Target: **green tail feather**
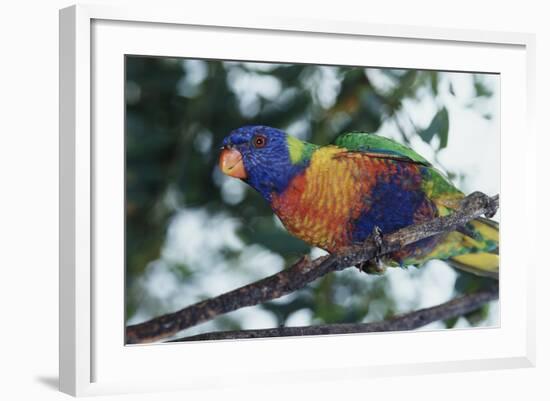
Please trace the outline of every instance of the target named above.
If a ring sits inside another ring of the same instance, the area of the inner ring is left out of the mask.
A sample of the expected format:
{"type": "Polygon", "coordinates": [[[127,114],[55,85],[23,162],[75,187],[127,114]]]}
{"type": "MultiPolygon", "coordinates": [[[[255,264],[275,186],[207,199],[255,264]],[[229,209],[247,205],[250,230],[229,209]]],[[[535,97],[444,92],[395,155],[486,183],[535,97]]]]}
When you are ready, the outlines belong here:
{"type": "Polygon", "coordinates": [[[447,261],[451,266],[477,275],[490,277],[498,279],[499,271],[499,224],[495,221],[483,218],[478,218],[469,223],[467,226],[468,235],[456,231],[449,233],[445,239],[432,250],[425,260],[434,259],[442,259],[447,261]]]}

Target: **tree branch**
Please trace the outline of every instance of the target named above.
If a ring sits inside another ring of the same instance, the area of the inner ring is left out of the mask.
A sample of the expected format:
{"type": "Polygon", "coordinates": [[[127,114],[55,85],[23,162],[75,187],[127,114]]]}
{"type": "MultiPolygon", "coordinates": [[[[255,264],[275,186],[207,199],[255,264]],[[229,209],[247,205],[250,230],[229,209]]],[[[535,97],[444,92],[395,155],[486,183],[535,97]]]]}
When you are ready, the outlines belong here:
{"type": "Polygon", "coordinates": [[[426,223],[409,226],[384,236],[384,242],[380,248],[370,237],[364,244],[350,247],[342,251],[310,261],[305,256],[288,268],[276,274],[213,298],[191,305],[176,312],[160,316],[139,324],[126,327],[126,343],[131,344],[153,342],[173,335],[182,330],[212,319],[220,315],[248,306],[255,305],[269,301],[303,288],[309,283],[333,271],[339,271],[366,261],[378,256],[399,250],[407,245],[432,236],[453,231],[474,219],[483,215],[490,217],[498,210],[499,200],[498,195],[491,198],[479,192],[475,192],[463,199],[460,209],[448,216],[436,218],[426,223]]]}
{"type": "Polygon", "coordinates": [[[498,285],[495,284],[488,289],[461,296],[439,305],[411,312],[382,321],[367,323],[324,324],[320,325],[297,327],[284,327],[261,329],[211,332],[176,339],[167,342],[182,342],[206,340],[241,339],[272,337],[300,336],[380,332],[412,330],[436,321],[462,316],[477,309],[487,302],[498,299],[499,294],[498,285]]]}

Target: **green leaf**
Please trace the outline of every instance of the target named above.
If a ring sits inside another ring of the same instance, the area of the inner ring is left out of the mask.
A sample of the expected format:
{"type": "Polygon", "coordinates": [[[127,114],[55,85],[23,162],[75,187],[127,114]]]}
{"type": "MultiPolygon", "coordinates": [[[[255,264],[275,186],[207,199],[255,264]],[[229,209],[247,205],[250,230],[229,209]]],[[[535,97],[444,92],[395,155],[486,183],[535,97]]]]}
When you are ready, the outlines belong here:
{"type": "Polygon", "coordinates": [[[443,321],[447,329],[453,328],[456,324],[458,320],[459,317],[453,317],[455,318],[451,318],[443,321]]]}
{"type": "Polygon", "coordinates": [[[449,91],[451,95],[456,96],[453,85],[451,84],[453,83],[449,83],[449,91]]]}
{"type": "Polygon", "coordinates": [[[434,96],[437,96],[438,92],[439,77],[437,72],[431,72],[429,75],[430,81],[430,85],[432,92],[434,96]]]}
{"type": "Polygon", "coordinates": [[[444,107],[439,110],[433,118],[429,126],[425,129],[419,132],[419,136],[428,144],[432,141],[433,137],[437,135],[440,139],[439,148],[442,149],[446,147],[448,142],[449,118],[447,109],[444,107]]]}
{"type": "Polygon", "coordinates": [[[474,87],[476,95],[476,97],[490,97],[494,94],[493,93],[483,82],[478,76],[474,76],[474,87]]]}

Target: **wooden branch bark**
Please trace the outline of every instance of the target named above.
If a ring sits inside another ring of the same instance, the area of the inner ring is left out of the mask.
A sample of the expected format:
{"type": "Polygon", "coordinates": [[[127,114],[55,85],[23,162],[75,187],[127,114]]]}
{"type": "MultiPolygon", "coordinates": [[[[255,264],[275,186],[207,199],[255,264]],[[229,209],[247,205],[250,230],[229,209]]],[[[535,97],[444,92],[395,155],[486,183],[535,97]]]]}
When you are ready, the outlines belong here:
{"type": "Polygon", "coordinates": [[[459,210],[449,216],[439,217],[425,223],[409,226],[384,236],[384,242],[380,248],[370,237],[363,245],[353,246],[343,251],[309,261],[306,257],[301,259],[288,268],[276,274],[213,298],[191,305],[176,312],[157,317],[146,322],[126,327],[126,343],[133,344],[151,342],[172,336],[182,330],[212,319],[220,315],[248,306],[256,305],[282,296],[303,288],[309,283],[330,272],[342,270],[381,255],[399,250],[405,246],[428,237],[455,230],[472,220],[483,215],[490,217],[498,210],[499,200],[498,195],[491,198],[479,192],[475,192],[465,197],[459,210]]]}
{"type": "Polygon", "coordinates": [[[436,321],[462,316],[477,309],[489,301],[498,299],[499,295],[498,285],[494,284],[490,288],[456,298],[436,306],[422,309],[388,319],[383,321],[366,323],[325,324],[321,325],[297,327],[283,327],[263,329],[210,332],[176,339],[168,342],[182,342],[208,340],[241,339],[272,337],[301,336],[339,334],[400,331],[416,329],[436,321]]]}

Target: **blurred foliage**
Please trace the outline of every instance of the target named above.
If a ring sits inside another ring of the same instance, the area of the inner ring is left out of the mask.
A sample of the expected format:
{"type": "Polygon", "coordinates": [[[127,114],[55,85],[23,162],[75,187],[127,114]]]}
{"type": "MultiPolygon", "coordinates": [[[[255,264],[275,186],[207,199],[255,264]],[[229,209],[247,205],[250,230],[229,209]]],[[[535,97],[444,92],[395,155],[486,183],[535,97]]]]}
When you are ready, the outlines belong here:
{"type": "MultiPolygon", "coordinates": [[[[353,130],[376,132],[385,122],[395,123],[401,142],[408,143],[415,134],[433,147],[435,153],[447,146],[450,120],[448,110],[440,104],[429,125],[419,127],[401,113],[404,102],[417,100],[427,94],[435,99],[443,92],[454,97],[454,89],[451,83],[443,84],[440,73],[431,71],[384,69],[228,62],[126,56],[126,318],[130,320],[146,297],[140,284],[150,263],[160,258],[171,219],[181,208],[204,207],[212,214],[222,212],[243,222],[237,234],[245,244],[257,244],[283,257],[286,265],[311,249],[308,245],[286,233],[277,223],[270,208],[257,193],[247,188],[241,196],[230,196],[224,190],[224,179],[216,169],[219,144],[230,131],[245,124],[273,125],[317,144],[329,143],[340,133],[353,130]],[[372,84],[373,73],[383,85],[372,84]]],[[[371,281],[363,274],[351,271],[327,276],[292,296],[260,306],[275,317],[280,326],[296,311],[307,310],[315,323],[357,322],[365,319],[374,306],[382,318],[396,314],[394,302],[388,294],[384,276],[371,281]]],[[[479,280],[461,272],[455,290],[462,293],[474,290],[479,280]]],[[[193,283],[195,277],[190,266],[180,263],[172,267],[181,283],[193,283]]],[[[239,321],[229,315],[216,319],[219,329],[238,329],[239,321]]],[[[491,91],[477,78],[472,82],[476,97],[491,97],[491,91]]],[[[224,258],[235,261],[239,256],[239,251],[223,249],[224,258]]],[[[160,306],[150,312],[154,314],[170,312],[160,306]]],[[[474,312],[468,319],[479,319],[474,312]]],[[[446,322],[450,328],[455,322],[446,322]]]]}

